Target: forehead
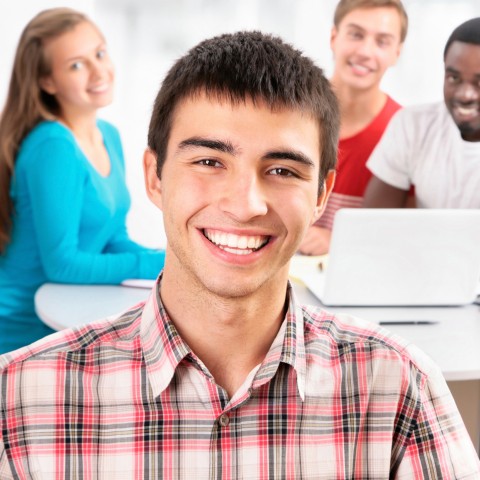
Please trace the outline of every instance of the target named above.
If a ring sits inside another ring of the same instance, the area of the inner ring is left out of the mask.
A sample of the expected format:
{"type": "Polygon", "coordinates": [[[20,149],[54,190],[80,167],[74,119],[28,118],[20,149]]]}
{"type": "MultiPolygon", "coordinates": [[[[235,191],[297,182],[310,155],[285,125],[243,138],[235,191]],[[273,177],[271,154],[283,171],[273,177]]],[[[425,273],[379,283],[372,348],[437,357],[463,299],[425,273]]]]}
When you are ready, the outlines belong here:
{"type": "Polygon", "coordinates": [[[353,9],[344,16],[339,23],[338,28],[348,27],[350,25],[357,26],[367,30],[372,30],[376,32],[388,34],[400,38],[401,30],[401,19],[398,10],[394,7],[390,7],[369,7],[353,9]]]}
{"type": "Polygon", "coordinates": [[[466,43],[458,41],[454,41],[450,46],[445,57],[445,68],[450,68],[459,71],[468,71],[480,73],[480,45],[466,43]]]}
{"type": "MultiPolygon", "coordinates": [[[[179,100],[174,109],[172,116],[172,128],[182,128],[194,126],[189,115],[194,115],[200,118],[205,115],[213,119],[225,118],[228,123],[250,118],[252,122],[261,118],[270,118],[279,128],[287,126],[292,128],[296,126],[301,127],[306,124],[314,125],[317,136],[321,126],[312,113],[303,111],[299,109],[282,105],[271,105],[261,98],[253,99],[248,96],[244,99],[231,99],[227,95],[197,91],[179,100]]],[[[195,128],[208,130],[210,126],[206,121],[196,124],[195,128]]]]}
{"type": "Polygon", "coordinates": [[[46,59],[53,64],[62,63],[70,59],[83,56],[95,49],[104,41],[103,37],[94,25],[87,21],[81,21],[72,28],[59,35],[45,41],[44,46],[44,51],[46,59]]]}
{"type": "Polygon", "coordinates": [[[231,141],[246,150],[255,149],[259,150],[280,147],[293,147],[300,150],[305,150],[306,154],[319,158],[320,152],[320,127],[312,115],[299,110],[285,107],[281,108],[273,108],[264,101],[247,98],[243,101],[234,102],[202,93],[185,98],[178,103],[173,113],[168,145],[170,150],[189,137],[217,138],[231,141]]]}

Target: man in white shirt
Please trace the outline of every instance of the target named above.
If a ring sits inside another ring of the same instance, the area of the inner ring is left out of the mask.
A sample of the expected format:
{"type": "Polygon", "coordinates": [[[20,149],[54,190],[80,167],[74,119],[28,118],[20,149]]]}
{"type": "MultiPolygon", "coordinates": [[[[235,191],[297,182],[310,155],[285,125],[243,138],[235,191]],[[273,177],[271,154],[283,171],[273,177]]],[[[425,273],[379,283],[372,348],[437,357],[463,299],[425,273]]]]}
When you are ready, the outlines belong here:
{"type": "Polygon", "coordinates": [[[384,135],[366,164],[374,175],[367,188],[364,203],[365,207],[405,207],[410,186],[414,185],[416,206],[422,208],[480,208],[480,108],[480,17],[465,21],[453,31],[448,40],[444,52],[445,71],[444,86],[444,102],[405,108],[395,114],[384,135]]]}

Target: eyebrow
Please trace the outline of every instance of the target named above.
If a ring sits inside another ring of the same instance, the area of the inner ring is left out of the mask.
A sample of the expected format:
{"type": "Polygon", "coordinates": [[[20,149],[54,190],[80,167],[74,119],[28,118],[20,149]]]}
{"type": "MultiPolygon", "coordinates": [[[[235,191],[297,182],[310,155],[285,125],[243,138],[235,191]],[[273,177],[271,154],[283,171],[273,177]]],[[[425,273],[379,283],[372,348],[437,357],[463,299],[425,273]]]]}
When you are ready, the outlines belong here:
{"type": "Polygon", "coordinates": [[[306,155],[301,152],[293,150],[280,150],[278,151],[271,151],[266,153],[263,157],[265,159],[291,160],[305,165],[309,167],[314,168],[316,163],[306,155]]]}
{"type": "MultiPolygon", "coordinates": [[[[395,35],[387,32],[378,32],[377,31],[376,36],[386,37],[394,39],[395,37],[395,35]]],[[[350,23],[345,26],[350,27],[352,27],[362,31],[363,32],[367,32],[367,30],[363,27],[360,25],[354,23],[350,23]]]]}
{"type": "MultiPolygon", "coordinates": [[[[80,60],[84,58],[85,58],[86,54],[82,53],[82,54],[65,59],[65,63],[68,63],[74,61],[80,60]]],[[[96,53],[99,49],[106,48],[107,44],[103,41],[97,45],[94,49],[94,50],[96,53]]]]}
{"type": "MultiPolygon", "coordinates": [[[[207,148],[234,155],[239,154],[240,149],[235,147],[232,143],[228,141],[216,140],[199,137],[192,137],[180,142],[178,146],[178,150],[181,150],[198,147],[207,148]]],[[[312,168],[315,168],[315,162],[302,152],[288,149],[284,149],[280,150],[272,150],[265,153],[262,158],[265,160],[289,160],[297,162],[312,168]]]]}
{"type": "Polygon", "coordinates": [[[192,137],[182,141],[178,146],[178,150],[183,150],[187,149],[191,147],[200,147],[207,148],[229,154],[234,155],[239,152],[238,151],[231,142],[226,141],[209,139],[200,137],[192,137]]]}

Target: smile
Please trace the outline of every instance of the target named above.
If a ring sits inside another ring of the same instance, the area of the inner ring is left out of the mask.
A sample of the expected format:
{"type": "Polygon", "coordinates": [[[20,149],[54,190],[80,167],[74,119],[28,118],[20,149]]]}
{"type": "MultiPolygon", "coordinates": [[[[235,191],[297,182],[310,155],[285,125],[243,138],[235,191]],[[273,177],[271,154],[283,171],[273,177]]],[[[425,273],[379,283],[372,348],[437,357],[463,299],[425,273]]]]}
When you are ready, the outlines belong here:
{"type": "Polygon", "coordinates": [[[203,231],[204,236],[211,242],[224,251],[238,255],[247,255],[258,250],[267,244],[269,240],[270,236],[262,236],[258,235],[254,236],[244,235],[238,235],[217,230],[205,229],[203,231]]]}
{"type": "Polygon", "coordinates": [[[455,109],[457,113],[463,116],[473,116],[477,114],[479,109],[475,106],[468,107],[462,106],[456,106],[455,109]]]}
{"type": "Polygon", "coordinates": [[[367,74],[373,71],[372,69],[364,65],[358,63],[350,62],[349,61],[350,68],[351,66],[353,70],[360,74],[367,74]]]}
{"type": "Polygon", "coordinates": [[[105,84],[98,85],[94,87],[89,88],[89,92],[94,93],[103,93],[109,90],[109,84],[107,83],[103,83],[105,84]]]}

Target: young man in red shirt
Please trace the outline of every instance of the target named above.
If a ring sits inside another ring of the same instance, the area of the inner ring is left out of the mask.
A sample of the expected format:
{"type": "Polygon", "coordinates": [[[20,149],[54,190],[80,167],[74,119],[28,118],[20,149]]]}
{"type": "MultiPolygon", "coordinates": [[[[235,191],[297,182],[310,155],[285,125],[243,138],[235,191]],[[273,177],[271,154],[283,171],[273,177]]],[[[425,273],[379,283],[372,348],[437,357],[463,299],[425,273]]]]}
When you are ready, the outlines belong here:
{"type": "Polygon", "coordinates": [[[360,207],[371,173],[366,167],[366,162],[382,135],[393,114],[402,107],[380,89],[380,83],[387,69],[395,64],[399,56],[407,33],[408,21],[407,15],[400,0],[341,0],[336,8],[331,36],[331,46],[335,60],[334,72],[331,81],[339,101],[341,113],[341,123],[336,182],[324,213],[309,230],[299,249],[300,253],[311,255],[320,255],[328,252],[333,221],[336,211],[344,207],[360,207]]]}

